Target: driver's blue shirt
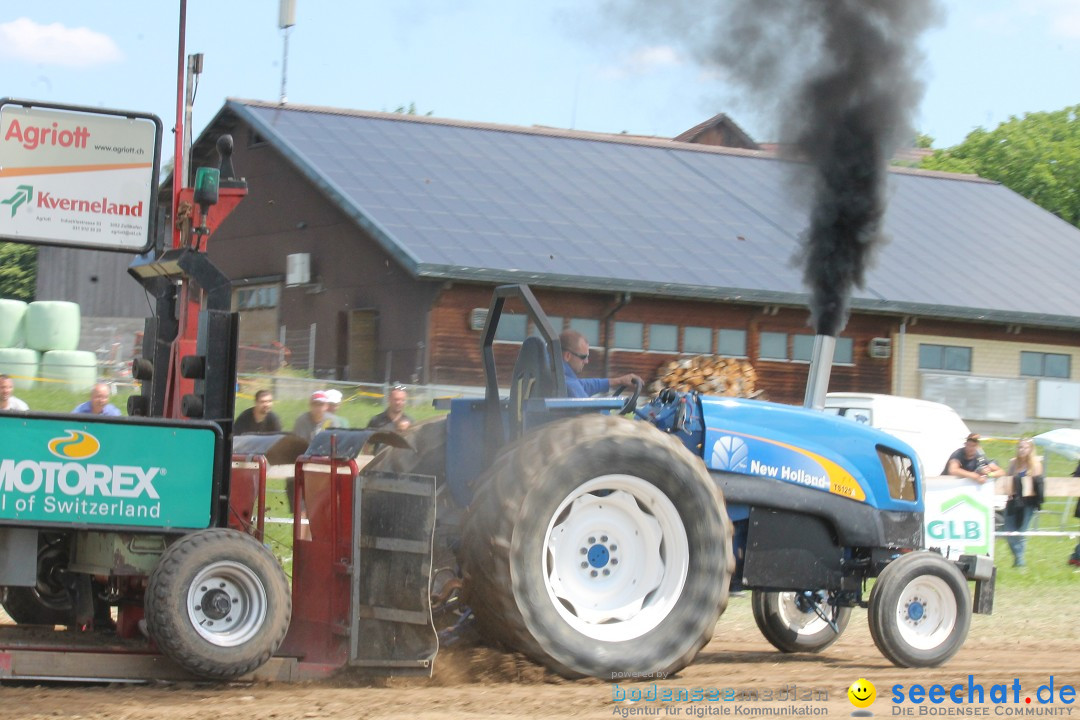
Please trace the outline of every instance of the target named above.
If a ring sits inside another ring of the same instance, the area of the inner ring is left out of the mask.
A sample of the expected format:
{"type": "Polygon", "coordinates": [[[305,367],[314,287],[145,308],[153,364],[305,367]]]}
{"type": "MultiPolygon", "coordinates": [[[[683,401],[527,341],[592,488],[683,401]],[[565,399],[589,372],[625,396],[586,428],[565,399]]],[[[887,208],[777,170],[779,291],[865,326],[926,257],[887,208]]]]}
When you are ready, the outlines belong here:
{"type": "Polygon", "coordinates": [[[600,392],[607,392],[610,388],[609,380],[605,378],[579,378],[569,364],[564,360],[564,372],[567,396],[573,398],[582,398],[589,397],[600,392]]]}

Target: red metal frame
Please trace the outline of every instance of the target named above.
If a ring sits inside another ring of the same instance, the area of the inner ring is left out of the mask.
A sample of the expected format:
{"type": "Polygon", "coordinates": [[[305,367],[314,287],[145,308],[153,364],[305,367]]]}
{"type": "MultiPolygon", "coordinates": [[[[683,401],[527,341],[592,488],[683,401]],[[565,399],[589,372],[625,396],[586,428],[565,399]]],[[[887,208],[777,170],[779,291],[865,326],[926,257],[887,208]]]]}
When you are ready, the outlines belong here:
{"type": "Polygon", "coordinates": [[[332,672],[347,665],[349,657],[349,623],[352,571],[353,490],[359,469],[356,461],[324,456],[302,456],[295,462],[295,485],[293,539],[292,618],[289,630],[278,654],[297,657],[306,676],[316,676],[332,672]],[[306,511],[310,537],[304,537],[302,520],[306,511]]]}
{"type": "Polygon", "coordinates": [[[262,543],[265,538],[266,494],[268,463],[264,455],[232,454],[233,467],[230,475],[229,498],[229,527],[251,534],[262,543]]]}

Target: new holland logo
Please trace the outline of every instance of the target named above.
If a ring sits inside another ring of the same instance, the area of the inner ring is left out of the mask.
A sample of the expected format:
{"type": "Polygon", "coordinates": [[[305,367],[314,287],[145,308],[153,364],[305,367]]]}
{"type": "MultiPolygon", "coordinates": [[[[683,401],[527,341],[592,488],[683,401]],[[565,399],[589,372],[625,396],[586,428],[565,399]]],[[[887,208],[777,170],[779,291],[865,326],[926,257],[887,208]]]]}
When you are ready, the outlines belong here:
{"type": "Polygon", "coordinates": [[[738,471],[745,471],[748,463],[748,448],[744,441],[738,438],[726,435],[721,437],[714,443],[712,460],[713,466],[719,470],[738,471]]]}
{"type": "Polygon", "coordinates": [[[48,448],[51,454],[62,459],[86,460],[97,454],[100,449],[100,443],[96,437],[84,431],[65,429],[67,436],[52,439],[48,444],[48,448]]]}

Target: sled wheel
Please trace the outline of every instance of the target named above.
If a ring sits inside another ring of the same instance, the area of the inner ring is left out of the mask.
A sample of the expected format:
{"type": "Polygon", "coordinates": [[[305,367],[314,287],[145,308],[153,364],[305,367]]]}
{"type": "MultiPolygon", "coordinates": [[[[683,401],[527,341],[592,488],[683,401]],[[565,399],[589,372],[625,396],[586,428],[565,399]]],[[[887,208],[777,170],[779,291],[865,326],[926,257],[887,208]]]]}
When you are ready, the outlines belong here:
{"type": "Polygon", "coordinates": [[[832,645],[845,630],[850,618],[851,607],[834,607],[828,603],[829,592],[823,591],[801,591],[771,592],[754,590],[752,594],[752,609],[757,626],[767,640],[780,651],[789,653],[802,652],[817,653],[832,645]]]}
{"type": "Polygon", "coordinates": [[[183,668],[199,676],[217,679],[231,679],[251,672],[266,662],[284,639],[291,615],[291,598],[284,573],[271,553],[253,538],[236,530],[212,529],[183,536],[168,548],[150,576],[145,599],[148,634],[170,658],[183,668]]]}
{"type": "Polygon", "coordinates": [[[68,564],[67,541],[62,538],[44,542],[38,550],[36,586],[31,587],[18,587],[12,586],[0,588],[0,602],[7,613],[17,624],[54,625],[73,625],[75,612],[71,593],[62,581],[61,574],[68,564]]]}
{"type": "Polygon", "coordinates": [[[955,565],[933,552],[913,552],[902,556],[887,565],[877,579],[869,598],[869,626],[874,642],[885,657],[900,667],[930,667],[943,664],[959,650],[966,638],[971,620],[971,602],[967,581],[955,565]]]}
{"type": "Polygon", "coordinates": [[[677,441],[646,423],[597,414],[549,423],[503,452],[481,485],[465,530],[462,549],[466,601],[476,613],[479,630],[487,640],[521,652],[566,677],[592,676],[611,679],[622,673],[674,673],[688,664],[713,634],[716,621],[726,604],[733,559],[730,548],[731,529],[720,494],[701,462],[677,441]]]}

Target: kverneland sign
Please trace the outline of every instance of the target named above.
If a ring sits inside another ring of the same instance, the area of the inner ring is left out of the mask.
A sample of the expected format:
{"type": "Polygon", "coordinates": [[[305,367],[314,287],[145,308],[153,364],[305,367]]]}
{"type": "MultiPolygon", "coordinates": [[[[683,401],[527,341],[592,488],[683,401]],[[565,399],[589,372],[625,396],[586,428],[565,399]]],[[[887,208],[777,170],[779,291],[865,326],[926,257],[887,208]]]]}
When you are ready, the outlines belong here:
{"type": "Polygon", "coordinates": [[[162,124],[154,115],[3,99],[0,103],[0,239],[19,242],[64,245],[141,253],[151,246],[162,124]]]}

